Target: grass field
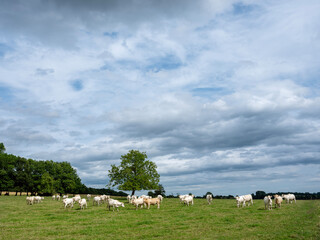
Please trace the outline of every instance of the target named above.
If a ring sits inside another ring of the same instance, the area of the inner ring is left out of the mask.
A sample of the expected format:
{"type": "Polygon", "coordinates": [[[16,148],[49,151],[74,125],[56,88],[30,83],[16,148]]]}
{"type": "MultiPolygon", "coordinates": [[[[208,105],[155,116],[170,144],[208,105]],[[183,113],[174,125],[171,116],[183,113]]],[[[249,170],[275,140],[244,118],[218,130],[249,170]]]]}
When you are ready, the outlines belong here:
{"type": "MultiPolygon", "coordinates": [[[[213,205],[208,205],[204,199],[196,199],[193,206],[188,207],[179,203],[179,199],[165,199],[159,210],[153,205],[150,210],[144,209],[135,210],[133,206],[125,203],[125,208],[121,208],[119,212],[106,211],[106,205],[92,206],[92,199],[86,209],[81,211],[76,203],[73,209],[64,209],[62,203],[46,198],[42,203],[33,205],[26,205],[25,196],[0,196],[0,239],[7,239],[320,239],[320,201],[299,201],[295,204],[284,204],[282,208],[270,211],[264,210],[263,200],[255,200],[253,206],[237,210],[235,200],[213,200],[213,205]]],[[[120,201],[127,202],[123,197],[120,201]]]]}

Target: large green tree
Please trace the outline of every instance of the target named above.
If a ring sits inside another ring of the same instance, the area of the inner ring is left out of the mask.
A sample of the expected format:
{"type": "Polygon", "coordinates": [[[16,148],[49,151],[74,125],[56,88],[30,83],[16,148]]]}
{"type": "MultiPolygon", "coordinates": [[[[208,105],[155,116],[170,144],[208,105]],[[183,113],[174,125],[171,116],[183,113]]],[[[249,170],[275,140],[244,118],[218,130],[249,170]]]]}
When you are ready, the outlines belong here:
{"type": "Polygon", "coordinates": [[[120,166],[111,165],[111,168],[108,175],[110,179],[109,186],[118,186],[118,190],[131,191],[133,196],[136,190],[150,190],[157,189],[159,185],[159,180],[160,176],[157,171],[157,167],[155,163],[151,161],[147,160],[147,156],[145,152],[141,152],[137,150],[131,150],[125,155],[120,156],[121,161],[120,166]]]}

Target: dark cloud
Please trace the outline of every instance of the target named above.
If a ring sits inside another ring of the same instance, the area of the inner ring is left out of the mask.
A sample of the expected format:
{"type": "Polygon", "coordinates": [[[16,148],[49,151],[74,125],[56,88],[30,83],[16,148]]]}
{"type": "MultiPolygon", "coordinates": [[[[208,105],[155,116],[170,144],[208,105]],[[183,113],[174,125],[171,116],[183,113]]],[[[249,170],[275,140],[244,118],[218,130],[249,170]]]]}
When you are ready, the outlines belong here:
{"type": "Polygon", "coordinates": [[[92,32],[98,30],[102,33],[117,32],[117,29],[125,27],[127,30],[135,28],[141,24],[167,21],[172,22],[179,18],[194,22],[207,17],[211,17],[213,13],[221,11],[225,5],[231,7],[232,5],[223,3],[223,1],[212,2],[208,1],[165,1],[137,1],[133,0],[127,1],[120,1],[116,0],[106,1],[97,0],[91,1],[76,1],[72,0],[62,1],[42,1],[32,0],[27,2],[23,1],[12,1],[6,0],[1,2],[0,15],[0,28],[2,32],[6,32],[6,36],[10,35],[13,37],[26,37],[43,43],[48,45],[72,48],[76,48],[78,40],[77,33],[84,31],[92,32]]]}

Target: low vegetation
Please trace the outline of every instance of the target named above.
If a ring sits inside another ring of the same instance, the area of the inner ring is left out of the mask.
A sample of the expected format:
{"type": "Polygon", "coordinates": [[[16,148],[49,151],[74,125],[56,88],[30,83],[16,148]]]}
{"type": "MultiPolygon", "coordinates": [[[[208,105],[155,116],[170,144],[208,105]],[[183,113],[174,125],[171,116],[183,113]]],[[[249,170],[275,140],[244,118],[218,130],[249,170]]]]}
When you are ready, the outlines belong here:
{"type": "Polygon", "coordinates": [[[108,211],[106,205],[92,206],[92,199],[88,204],[88,208],[81,211],[77,203],[73,209],[64,209],[61,201],[53,201],[50,197],[46,197],[42,203],[27,206],[25,196],[0,196],[0,225],[1,229],[0,239],[124,239],[319,239],[320,233],[320,200],[311,200],[299,201],[295,204],[286,204],[280,209],[265,210],[263,200],[255,200],[253,206],[237,209],[235,199],[214,199],[211,205],[208,205],[205,199],[195,199],[193,206],[182,205],[178,199],[165,199],[159,210],[156,206],[151,206],[150,210],[144,209],[135,210],[134,206],[127,203],[125,198],[115,198],[126,204],[124,208],[120,207],[119,212],[108,211]]]}

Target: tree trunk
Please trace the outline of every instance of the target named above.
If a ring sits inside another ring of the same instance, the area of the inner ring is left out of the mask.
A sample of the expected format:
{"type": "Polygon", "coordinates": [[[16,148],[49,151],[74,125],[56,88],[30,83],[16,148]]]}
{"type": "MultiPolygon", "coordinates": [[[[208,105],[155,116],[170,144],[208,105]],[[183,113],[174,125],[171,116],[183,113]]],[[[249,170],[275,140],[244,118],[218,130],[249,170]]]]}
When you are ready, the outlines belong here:
{"type": "Polygon", "coordinates": [[[18,191],[17,190],[15,196],[19,195],[18,194],[18,191]]]}
{"type": "Polygon", "coordinates": [[[135,188],[134,190],[133,188],[131,196],[133,196],[135,192],[135,188]]]}

